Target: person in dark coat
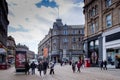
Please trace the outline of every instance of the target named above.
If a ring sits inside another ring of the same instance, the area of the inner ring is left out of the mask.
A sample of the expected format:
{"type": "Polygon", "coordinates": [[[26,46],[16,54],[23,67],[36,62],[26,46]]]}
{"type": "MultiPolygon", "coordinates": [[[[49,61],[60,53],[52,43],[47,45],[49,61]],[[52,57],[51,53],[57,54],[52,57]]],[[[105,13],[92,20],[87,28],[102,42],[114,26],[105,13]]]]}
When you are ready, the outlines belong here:
{"type": "Polygon", "coordinates": [[[33,62],[35,61],[33,61],[30,66],[32,71],[32,75],[36,74],[35,73],[36,64],[33,62]]]}
{"type": "Polygon", "coordinates": [[[103,59],[100,64],[101,71],[103,68],[103,63],[104,65],[103,59]]]}
{"type": "Polygon", "coordinates": [[[41,60],[38,65],[38,70],[41,77],[41,73],[43,69],[43,64],[41,60]]]}
{"type": "Polygon", "coordinates": [[[48,66],[48,62],[45,60],[43,63],[43,68],[44,76],[46,74],[48,66]]]}
{"type": "Polygon", "coordinates": [[[29,72],[30,66],[28,62],[26,62],[25,65],[25,74],[29,74],[29,72]]]}
{"type": "Polygon", "coordinates": [[[104,70],[107,70],[107,61],[105,59],[104,64],[104,70]]]}
{"type": "Polygon", "coordinates": [[[73,74],[75,72],[76,68],[76,64],[73,60],[72,65],[73,74]]]}

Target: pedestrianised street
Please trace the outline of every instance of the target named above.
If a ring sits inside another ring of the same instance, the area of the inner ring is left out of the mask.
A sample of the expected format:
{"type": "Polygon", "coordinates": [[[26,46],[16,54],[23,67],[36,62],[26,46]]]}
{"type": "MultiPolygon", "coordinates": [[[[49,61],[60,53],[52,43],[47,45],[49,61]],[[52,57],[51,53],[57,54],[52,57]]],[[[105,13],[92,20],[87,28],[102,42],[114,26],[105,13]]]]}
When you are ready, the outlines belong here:
{"type": "Polygon", "coordinates": [[[120,70],[118,69],[107,68],[109,69],[107,70],[101,70],[100,68],[96,67],[92,67],[88,68],[90,67],[85,68],[85,67],[83,68],[82,66],[80,74],[79,72],[77,72],[73,73],[70,65],[65,65],[61,66],[58,64],[56,64],[55,67],[55,74],[53,75],[54,74],[50,75],[49,72],[49,68],[46,75],[43,75],[43,73],[40,77],[38,70],[36,68],[36,72],[35,75],[26,75],[23,73],[17,73],[16,74],[15,69],[16,68],[12,67],[7,70],[1,70],[0,73],[0,78],[1,76],[0,80],[120,80],[120,70]]]}

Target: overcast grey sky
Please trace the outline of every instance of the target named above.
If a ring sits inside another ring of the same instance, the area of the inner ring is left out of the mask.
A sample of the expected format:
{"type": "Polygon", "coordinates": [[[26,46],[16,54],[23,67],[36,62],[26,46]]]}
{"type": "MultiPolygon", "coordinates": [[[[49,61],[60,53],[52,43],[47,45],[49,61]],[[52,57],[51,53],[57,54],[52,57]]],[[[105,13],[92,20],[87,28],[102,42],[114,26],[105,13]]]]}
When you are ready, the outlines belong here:
{"type": "Polygon", "coordinates": [[[61,18],[63,23],[63,24],[74,25],[78,25],[83,24],[85,23],[84,19],[83,10],[84,2],[83,4],[82,0],[7,0],[9,9],[9,13],[8,18],[10,22],[9,26],[8,27],[8,35],[10,35],[14,37],[17,45],[19,43],[24,44],[29,47],[29,49],[37,53],[38,49],[38,43],[43,39],[46,34],[48,34],[49,29],[53,27],[53,21],[54,23],[57,17],[58,19],[58,5],[59,7],[59,18],[61,18]]]}

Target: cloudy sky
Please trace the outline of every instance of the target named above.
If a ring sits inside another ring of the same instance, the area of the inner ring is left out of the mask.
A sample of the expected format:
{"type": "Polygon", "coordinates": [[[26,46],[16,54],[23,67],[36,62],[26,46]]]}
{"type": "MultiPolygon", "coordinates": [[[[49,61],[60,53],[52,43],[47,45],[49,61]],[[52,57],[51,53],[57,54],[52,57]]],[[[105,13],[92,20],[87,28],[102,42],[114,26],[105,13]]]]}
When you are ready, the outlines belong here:
{"type": "Polygon", "coordinates": [[[53,27],[53,23],[57,18],[61,18],[63,23],[63,24],[74,25],[84,24],[83,6],[84,6],[83,0],[5,0],[8,2],[9,12],[8,18],[10,22],[9,26],[8,27],[8,35],[10,35],[14,37],[17,45],[19,43],[24,44],[29,47],[29,49],[37,53],[38,49],[38,43],[44,38],[46,34],[48,34],[49,29],[53,27]]]}

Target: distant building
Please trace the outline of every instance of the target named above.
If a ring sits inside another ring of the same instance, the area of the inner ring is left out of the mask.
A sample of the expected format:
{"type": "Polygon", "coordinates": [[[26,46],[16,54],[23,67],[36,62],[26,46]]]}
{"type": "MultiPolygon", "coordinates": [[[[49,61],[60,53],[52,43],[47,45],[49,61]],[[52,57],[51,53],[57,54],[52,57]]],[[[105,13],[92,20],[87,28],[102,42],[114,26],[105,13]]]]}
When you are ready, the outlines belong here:
{"type": "Polygon", "coordinates": [[[16,45],[14,38],[12,36],[8,36],[7,41],[7,59],[10,64],[13,64],[15,60],[14,61],[15,58],[13,57],[15,57],[16,45]]]}
{"type": "Polygon", "coordinates": [[[67,25],[65,24],[64,26],[61,19],[56,19],[56,22],[53,23],[53,28],[49,30],[48,34],[45,37],[38,45],[38,55],[42,57],[49,58],[49,60],[54,60],[58,62],[61,60],[75,60],[77,61],[81,55],[82,58],[83,56],[83,42],[84,30],[84,26],[82,25],[67,25]]]}
{"type": "Polygon", "coordinates": [[[19,43],[16,47],[16,51],[26,51],[27,55],[27,60],[35,59],[35,53],[34,52],[29,50],[29,49],[26,45],[22,45],[19,43]]]}
{"type": "Polygon", "coordinates": [[[84,45],[86,56],[86,57],[90,58],[91,65],[94,66],[98,66],[100,61],[103,60],[107,60],[109,66],[109,64],[116,65],[116,62],[118,62],[120,63],[120,59],[119,61],[117,61],[116,56],[119,55],[120,55],[120,23],[120,0],[84,0],[85,6],[84,5],[85,22],[85,35],[84,39],[85,43],[84,45]]]}
{"type": "Polygon", "coordinates": [[[7,67],[7,61],[6,57],[7,53],[7,45],[6,47],[7,41],[7,31],[9,22],[7,17],[8,15],[8,6],[6,0],[1,0],[0,3],[0,69],[6,69],[7,67]]]}

